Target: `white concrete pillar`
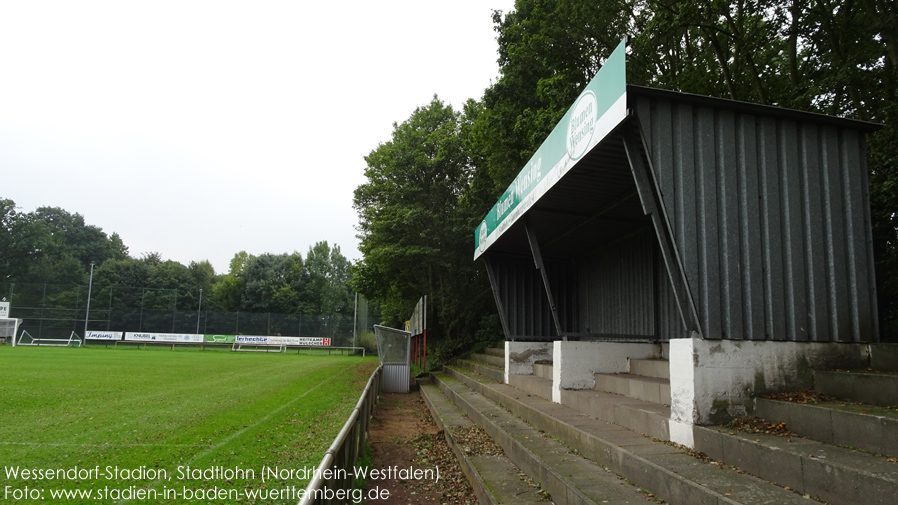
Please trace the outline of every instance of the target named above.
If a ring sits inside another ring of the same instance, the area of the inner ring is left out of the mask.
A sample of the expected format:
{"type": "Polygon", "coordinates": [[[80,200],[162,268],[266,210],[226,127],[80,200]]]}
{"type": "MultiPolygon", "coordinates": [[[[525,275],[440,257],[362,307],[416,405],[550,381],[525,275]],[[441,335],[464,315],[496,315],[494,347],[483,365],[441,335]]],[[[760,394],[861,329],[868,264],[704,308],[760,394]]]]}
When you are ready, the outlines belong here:
{"type": "Polygon", "coordinates": [[[671,339],[669,350],[669,360],[671,395],[671,414],[669,423],[670,441],[689,447],[694,447],[693,427],[697,417],[697,406],[695,400],[695,390],[694,343],[698,338],[671,339]]]}

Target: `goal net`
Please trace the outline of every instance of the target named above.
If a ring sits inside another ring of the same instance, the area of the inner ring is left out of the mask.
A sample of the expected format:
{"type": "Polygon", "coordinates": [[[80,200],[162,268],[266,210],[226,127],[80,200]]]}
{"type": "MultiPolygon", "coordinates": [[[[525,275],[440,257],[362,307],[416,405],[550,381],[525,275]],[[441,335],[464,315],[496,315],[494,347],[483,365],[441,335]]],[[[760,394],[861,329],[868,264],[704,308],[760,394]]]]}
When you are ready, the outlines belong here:
{"type": "Polygon", "coordinates": [[[15,346],[15,336],[16,336],[18,327],[22,320],[13,318],[0,318],[0,343],[4,344],[10,342],[15,346]]]}
{"type": "Polygon", "coordinates": [[[17,345],[34,346],[45,346],[68,347],[81,347],[82,343],[82,339],[76,332],[72,331],[68,338],[64,338],[60,339],[56,338],[52,338],[34,337],[24,329],[19,339],[17,345]]]}

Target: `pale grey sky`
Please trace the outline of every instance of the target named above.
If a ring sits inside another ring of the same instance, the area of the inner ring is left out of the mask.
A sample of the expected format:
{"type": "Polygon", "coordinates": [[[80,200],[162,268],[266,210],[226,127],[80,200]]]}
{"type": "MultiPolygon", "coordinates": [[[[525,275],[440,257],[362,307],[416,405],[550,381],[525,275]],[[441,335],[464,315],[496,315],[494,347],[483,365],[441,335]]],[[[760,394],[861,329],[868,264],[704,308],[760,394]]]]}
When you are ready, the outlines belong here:
{"type": "Polygon", "coordinates": [[[83,214],[86,222],[120,234],[133,257],[152,251],[182,263],[207,259],[222,274],[235,252],[264,253],[305,252],[320,239],[336,245],[352,260],[359,258],[351,193],[364,179],[364,156],[390,138],[393,122],[401,122],[435,94],[458,109],[468,98],[478,99],[499,73],[491,10],[512,10],[514,0],[459,0],[444,2],[400,0],[324,2],[292,1],[0,1],[0,197],[13,199],[24,213],[45,205],[83,214]]]}

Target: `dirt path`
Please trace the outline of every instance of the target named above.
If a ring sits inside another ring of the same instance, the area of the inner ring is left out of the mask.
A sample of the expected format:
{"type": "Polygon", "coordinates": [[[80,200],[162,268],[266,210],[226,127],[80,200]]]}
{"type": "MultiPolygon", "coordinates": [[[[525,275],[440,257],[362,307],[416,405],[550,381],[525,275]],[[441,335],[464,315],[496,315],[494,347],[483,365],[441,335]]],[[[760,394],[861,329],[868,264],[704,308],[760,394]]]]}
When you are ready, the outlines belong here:
{"type": "Polygon", "coordinates": [[[418,391],[406,394],[384,393],[373,414],[373,420],[369,429],[369,443],[372,453],[372,469],[387,469],[391,468],[439,471],[439,478],[392,478],[376,481],[369,479],[367,483],[369,489],[376,487],[389,491],[389,499],[367,502],[369,505],[476,505],[477,501],[452,452],[445,440],[443,433],[439,432],[418,391]]]}

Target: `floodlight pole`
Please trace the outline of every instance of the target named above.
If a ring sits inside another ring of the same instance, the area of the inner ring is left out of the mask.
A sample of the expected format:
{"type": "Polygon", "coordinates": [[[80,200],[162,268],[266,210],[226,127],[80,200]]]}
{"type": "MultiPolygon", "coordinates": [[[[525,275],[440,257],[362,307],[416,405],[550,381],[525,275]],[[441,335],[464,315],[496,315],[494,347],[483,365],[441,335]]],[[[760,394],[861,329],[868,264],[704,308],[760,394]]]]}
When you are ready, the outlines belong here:
{"type": "Polygon", "coordinates": [[[83,341],[83,345],[86,346],[87,344],[87,336],[89,316],[90,304],[90,300],[92,288],[92,279],[93,271],[95,263],[91,260],[90,267],[89,288],[87,297],[86,310],[84,330],[83,341]]]}
{"type": "Polygon", "coordinates": [[[201,287],[199,290],[199,300],[197,316],[197,326],[196,333],[199,334],[200,319],[201,315],[202,297],[202,295],[203,291],[201,287]]]}

